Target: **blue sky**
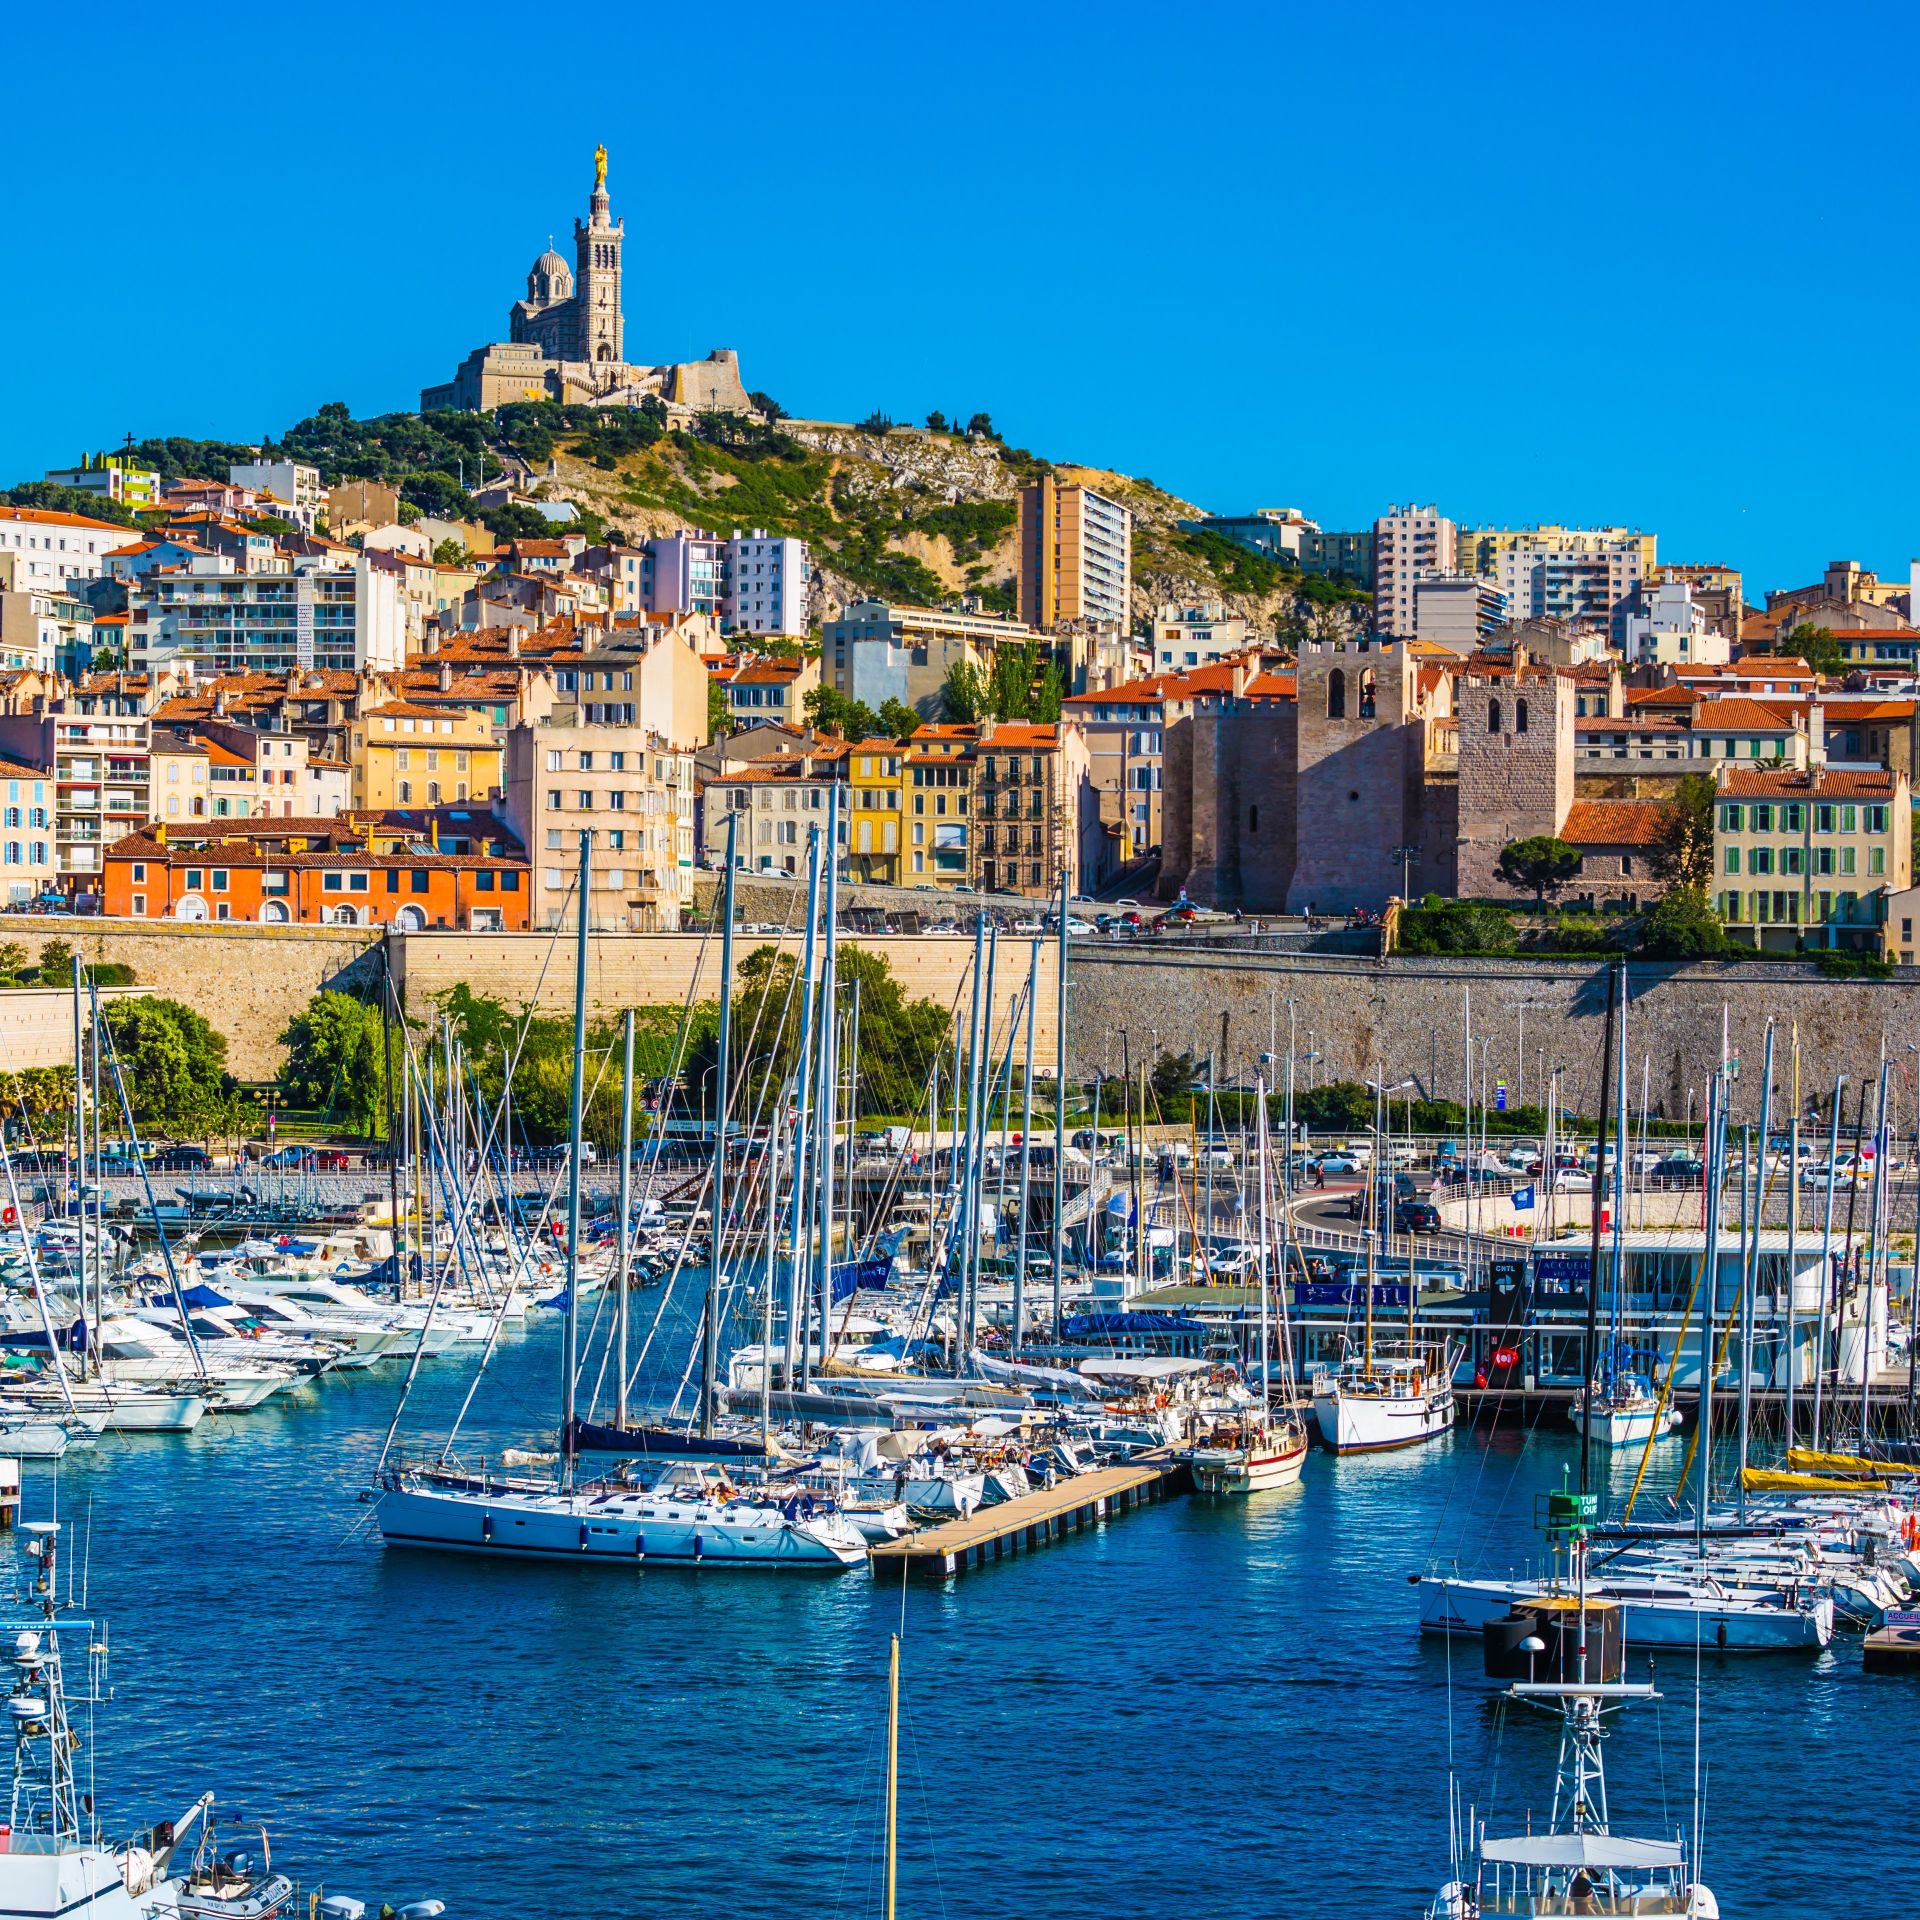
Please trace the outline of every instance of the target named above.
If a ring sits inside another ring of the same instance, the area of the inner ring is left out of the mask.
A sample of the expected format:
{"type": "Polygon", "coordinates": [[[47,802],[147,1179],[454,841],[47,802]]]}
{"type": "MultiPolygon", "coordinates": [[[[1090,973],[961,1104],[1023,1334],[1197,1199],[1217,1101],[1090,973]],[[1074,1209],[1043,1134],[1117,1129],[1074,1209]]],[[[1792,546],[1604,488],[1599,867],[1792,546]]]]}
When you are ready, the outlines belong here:
{"type": "Polygon", "coordinates": [[[628,357],[666,361],[736,346],[749,384],[815,417],[987,409],[1011,439],[1045,453],[1142,473],[1216,511],[1291,504],[1338,528],[1418,496],[1466,523],[1622,521],[1659,530],[1662,557],[1743,565],[1752,595],[1845,556],[1900,573],[1920,547],[1912,420],[1920,288],[1907,99],[1920,40],[1912,11],[1888,6],[1347,7],[1082,5],[697,9],[329,8],[320,13],[204,5],[171,17],[109,1],[80,17],[32,8],[9,34],[25,85],[9,101],[16,182],[0,343],[14,379],[0,426],[0,483],[29,478],[129,431],[254,439],[335,398],[362,414],[406,406],[504,321],[550,231],[564,250],[604,139],[615,209],[628,219],[628,357]]]}

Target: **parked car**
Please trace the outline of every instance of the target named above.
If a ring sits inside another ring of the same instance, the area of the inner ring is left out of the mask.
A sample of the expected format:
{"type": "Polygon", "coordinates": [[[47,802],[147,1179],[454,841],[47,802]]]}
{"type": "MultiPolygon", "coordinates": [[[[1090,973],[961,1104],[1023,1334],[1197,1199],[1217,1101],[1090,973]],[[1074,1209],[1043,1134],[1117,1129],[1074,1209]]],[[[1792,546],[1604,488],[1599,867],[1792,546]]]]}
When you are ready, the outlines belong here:
{"type": "Polygon", "coordinates": [[[316,1157],[313,1148],[300,1144],[286,1146],[261,1157],[261,1164],[268,1168],[312,1170],[316,1157]]]}
{"type": "Polygon", "coordinates": [[[1363,1170],[1361,1160],[1346,1150],[1324,1152],[1312,1165],[1322,1175],[1328,1177],[1350,1177],[1358,1174],[1363,1170]]]}
{"type": "Polygon", "coordinates": [[[1401,1200],[1394,1209],[1394,1230],[1401,1233],[1434,1234],[1442,1230],[1443,1224],[1439,1209],[1431,1201],[1419,1199],[1401,1200]]]}
{"type": "Polygon", "coordinates": [[[154,1157],[151,1164],[157,1170],[168,1172],[201,1172],[211,1170],[214,1164],[211,1154],[201,1147],[184,1144],[176,1144],[160,1150],[154,1157]]]}
{"type": "Polygon", "coordinates": [[[314,1150],[313,1163],[316,1170],[326,1172],[343,1172],[349,1169],[350,1157],[346,1151],[338,1148],[321,1148],[314,1150]]]}
{"type": "Polygon", "coordinates": [[[1674,1187],[1698,1187],[1704,1184],[1705,1167],[1701,1160],[1687,1156],[1674,1156],[1658,1161],[1651,1174],[1656,1183],[1674,1187]]]}

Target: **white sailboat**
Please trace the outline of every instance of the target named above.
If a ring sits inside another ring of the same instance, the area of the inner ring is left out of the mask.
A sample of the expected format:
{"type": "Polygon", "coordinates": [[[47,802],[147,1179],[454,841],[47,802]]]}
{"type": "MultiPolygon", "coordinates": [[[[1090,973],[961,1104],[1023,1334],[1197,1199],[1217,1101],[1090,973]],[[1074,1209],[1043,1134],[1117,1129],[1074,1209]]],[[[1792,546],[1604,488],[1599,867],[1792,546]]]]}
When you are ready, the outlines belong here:
{"type": "MultiPolygon", "coordinates": [[[[1259,1405],[1240,1418],[1218,1423],[1190,1453],[1190,1468],[1196,1489],[1205,1494],[1235,1496],[1274,1490],[1300,1481],[1309,1444],[1303,1423],[1290,1411],[1276,1417],[1271,1408],[1269,1297],[1271,1286],[1265,1081],[1262,1076],[1256,1081],[1258,1122],[1256,1172],[1258,1186],[1259,1246],[1252,1266],[1259,1293],[1259,1405]]],[[[1287,1322],[1283,1314],[1281,1323],[1283,1360],[1281,1378],[1292,1381],[1287,1322]]]]}
{"type": "MultiPolygon", "coordinates": [[[[568,1173],[567,1274],[559,1474],[552,1483],[463,1472],[443,1455],[430,1464],[382,1466],[376,1475],[377,1520],[387,1544],[493,1556],[627,1564],[657,1561],[838,1571],[867,1561],[866,1538],[858,1525],[802,1488],[781,1495],[740,1490],[716,1467],[677,1460],[654,1470],[629,1467],[605,1478],[580,1482],[575,1473],[581,1438],[576,1406],[579,1336],[582,1147],[588,957],[589,835],[580,840],[571,1133],[568,1173]]],[[[702,1372],[708,1406],[718,1394],[711,1285],[702,1372]]],[[[724,1152],[726,1103],[723,1077],[716,1155],[724,1152]]],[[[723,968],[722,1007],[731,993],[730,968],[723,968]]]]}

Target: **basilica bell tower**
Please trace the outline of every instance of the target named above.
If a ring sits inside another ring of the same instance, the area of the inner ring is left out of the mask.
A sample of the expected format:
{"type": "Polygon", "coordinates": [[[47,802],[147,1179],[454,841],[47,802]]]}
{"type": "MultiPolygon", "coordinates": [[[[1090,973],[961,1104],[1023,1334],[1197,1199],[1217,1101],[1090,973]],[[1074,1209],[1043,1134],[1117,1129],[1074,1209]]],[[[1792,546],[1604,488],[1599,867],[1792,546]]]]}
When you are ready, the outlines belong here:
{"type": "Polygon", "coordinates": [[[606,184],[607,154],[604,145],[595,148],[595,177],[588,222],[575,221],[576,265],[574,306],[576,318],[575,341],[578,359],[596,363],[624,361],[624,325],[622,309],[622,259],[624,220],[612,221],[606,184]]]}

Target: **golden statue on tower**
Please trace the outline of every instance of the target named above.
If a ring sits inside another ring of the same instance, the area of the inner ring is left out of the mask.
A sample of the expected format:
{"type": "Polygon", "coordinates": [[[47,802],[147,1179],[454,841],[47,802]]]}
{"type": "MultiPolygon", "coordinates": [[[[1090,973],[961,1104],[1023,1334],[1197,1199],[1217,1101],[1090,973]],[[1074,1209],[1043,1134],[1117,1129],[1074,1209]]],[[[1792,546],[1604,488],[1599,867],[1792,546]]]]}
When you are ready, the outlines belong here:
{"type": "Polygon", "coordinates": [[[604,144],[598,144],[594,151],[595,183],[596,190],[604,187],[607,173],[607,150],[604,144]]]}

